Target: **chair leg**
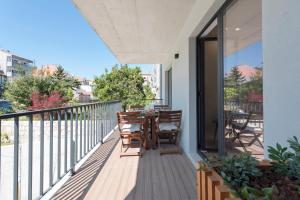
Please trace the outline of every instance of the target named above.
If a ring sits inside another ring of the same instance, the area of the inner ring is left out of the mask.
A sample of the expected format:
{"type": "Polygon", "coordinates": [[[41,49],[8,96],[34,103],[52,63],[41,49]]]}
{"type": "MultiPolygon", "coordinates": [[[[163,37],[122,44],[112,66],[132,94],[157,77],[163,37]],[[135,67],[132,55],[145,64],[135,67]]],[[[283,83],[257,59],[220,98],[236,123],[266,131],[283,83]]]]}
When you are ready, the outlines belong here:
{"type": "Polygon", "coordinates": [[[140,155],[140,159],[143,155],[143,140],[144,139],[140,138],[140,143],[139,141],[140,145],[140,150],[139,155],[140,153],[139,157],[140,155]]]}

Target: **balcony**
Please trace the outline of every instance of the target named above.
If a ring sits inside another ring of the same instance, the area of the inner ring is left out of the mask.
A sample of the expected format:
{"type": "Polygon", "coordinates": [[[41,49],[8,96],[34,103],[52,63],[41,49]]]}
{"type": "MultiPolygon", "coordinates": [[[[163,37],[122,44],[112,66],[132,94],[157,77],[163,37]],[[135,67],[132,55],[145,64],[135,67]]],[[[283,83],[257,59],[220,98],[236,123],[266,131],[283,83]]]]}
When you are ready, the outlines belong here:
{"type": "Polygon", "coordinates": [[[97,103],[68,107],[3,115],[0,117],[1,123],[1,134],[12,133],[10,142],[0,148],[1,199],[103,199],[192,199],[196,199],[195,176],[196,170],[190,161],[184,154],[168,155],[161,156],[158,150],[144,150],[143,158],[135,157],[119,157],[120,149],[119,133],[116,129],[116,112],[121,110],[121,102],[109,102],[107,103],[97,103]]]}

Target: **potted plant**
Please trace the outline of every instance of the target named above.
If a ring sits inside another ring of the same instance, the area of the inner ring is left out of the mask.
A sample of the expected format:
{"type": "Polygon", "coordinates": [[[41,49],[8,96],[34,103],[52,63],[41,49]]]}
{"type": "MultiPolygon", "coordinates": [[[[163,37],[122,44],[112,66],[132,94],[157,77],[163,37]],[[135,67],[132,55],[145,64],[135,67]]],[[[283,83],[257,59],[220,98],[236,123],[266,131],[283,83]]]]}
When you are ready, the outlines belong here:
{"type": "Polygon", "coordinates": [[[259,162],[252,157],[249,153],[245,153],[219,159],[216,158],[210,159],[206,162],[200,162],[197,174],[198,199],[231,199],[229,198],[252,200],[300,200],[300,144],[297,138],[295,137],[288,140],[291,151],[289,151],[287,147],[282,147],[279,143],[274,147],[268,147],[269,156],[273,161],[261,161],[259,162]]]}

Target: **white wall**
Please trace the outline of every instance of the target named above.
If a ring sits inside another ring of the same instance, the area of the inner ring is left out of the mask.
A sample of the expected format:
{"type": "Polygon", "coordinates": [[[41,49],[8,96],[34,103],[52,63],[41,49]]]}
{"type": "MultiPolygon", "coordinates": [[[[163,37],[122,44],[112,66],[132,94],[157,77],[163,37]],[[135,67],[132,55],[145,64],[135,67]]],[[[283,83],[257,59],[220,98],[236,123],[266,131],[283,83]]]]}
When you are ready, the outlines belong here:
{"type": "MultiPolygon", "coordinates": [[[[197,139],[196,132],[197,134],[196,109],[196,37],[224,2],[226,0],[205,0],[207,1],[198,0],[195,4],[192,11],[181,32],[173,48],[173,52],[169,56],[169,60],[163,64],[163,71],[168,70],[172,65],[172,74],[173,78],[172,89],[172,109],[179,109],[183,110],[183,118],[181,142],[183,149],[192,161],[195,162],[200,159],[197,153],[197,139]],[[179,52],[179,58],[174,60],[174,54],[179,52]]],[[[162,83],[165,87],[165,78],[162,83]]],[[[166,95],[164,91],[162,95],[166,95]]]]}
{"type": "Polygon", "coordinates": [[[300,136],[300,51],[300,0],[263,0],[262,3],[263,40],[264,74],[264,109],[265,131],[265,147],[273,145],[277,142],[285,144],[288,137],[292,137],[293,135],[300,136]]]}

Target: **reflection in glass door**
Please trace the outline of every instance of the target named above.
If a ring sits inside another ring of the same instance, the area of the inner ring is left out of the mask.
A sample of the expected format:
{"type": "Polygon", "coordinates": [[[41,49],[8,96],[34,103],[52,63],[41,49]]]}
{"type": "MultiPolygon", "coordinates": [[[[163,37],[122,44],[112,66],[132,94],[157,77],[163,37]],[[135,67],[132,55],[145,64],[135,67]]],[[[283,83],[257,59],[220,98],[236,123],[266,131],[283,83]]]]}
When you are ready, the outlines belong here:
{"type": "Polygon", "coordinates": [[[209,154],[215,152],[222,154],[233,154],[243,152],[249,152],[258,158],[263,158],[263,130],[264,126],[263,113],[263,74],[262,41],[262,23],[261,0],[232,0],[225,4],[219,11],[214,19],[206,27],[197,38],[197,92],[198,140],[198,149],[201,154],[209,154]]]}
{"type": "Polygon", "coordinates": [[[259,158],[263,158],[263,74],[262,43],[261,0],[237,0],[225,9],[223,20],[224,24],[223,31],[224,61],[224,115],[225,147],[227,153],[250,152],[255,156],[259,158]]]}

